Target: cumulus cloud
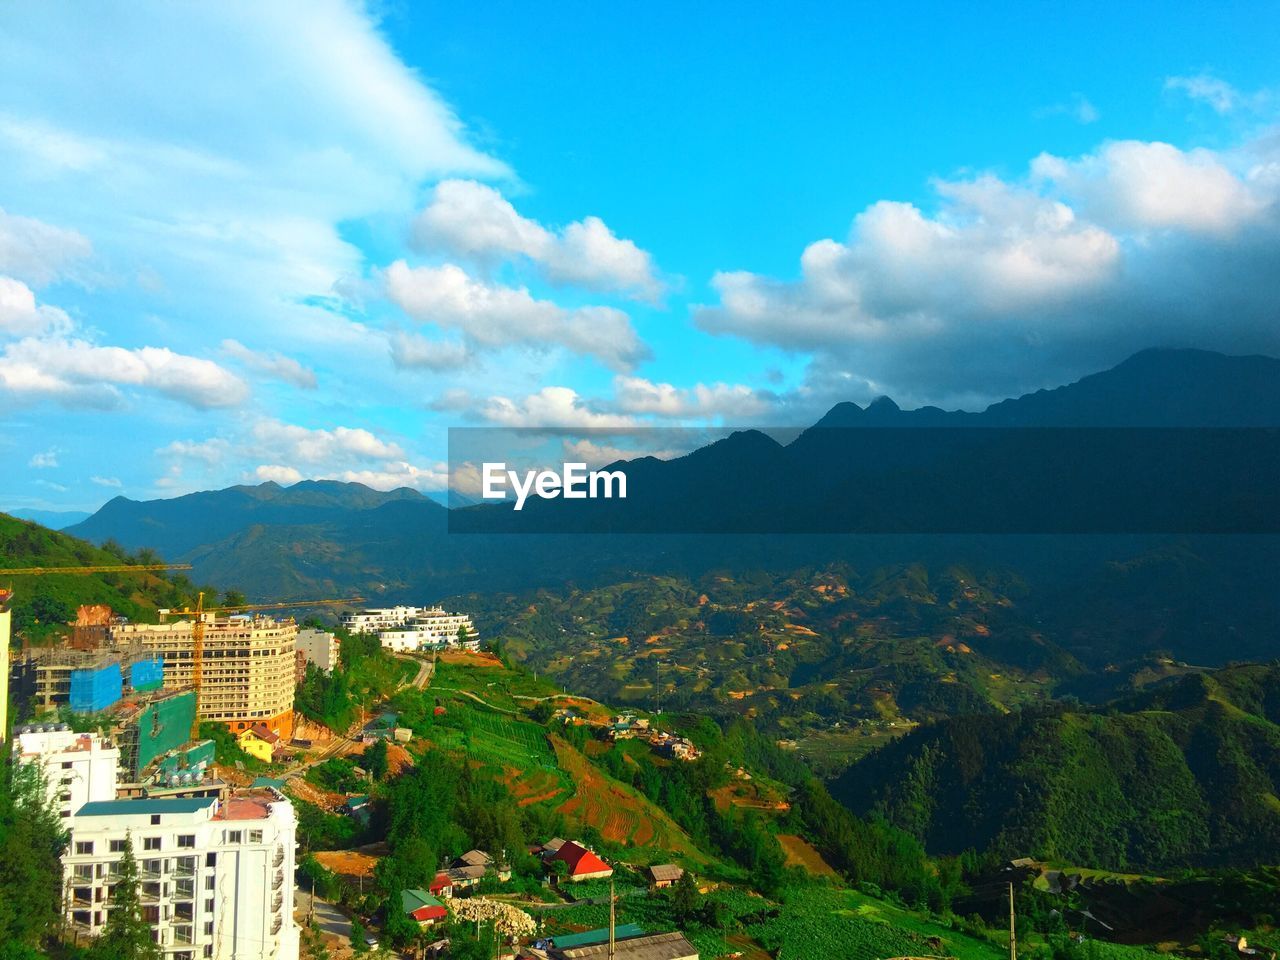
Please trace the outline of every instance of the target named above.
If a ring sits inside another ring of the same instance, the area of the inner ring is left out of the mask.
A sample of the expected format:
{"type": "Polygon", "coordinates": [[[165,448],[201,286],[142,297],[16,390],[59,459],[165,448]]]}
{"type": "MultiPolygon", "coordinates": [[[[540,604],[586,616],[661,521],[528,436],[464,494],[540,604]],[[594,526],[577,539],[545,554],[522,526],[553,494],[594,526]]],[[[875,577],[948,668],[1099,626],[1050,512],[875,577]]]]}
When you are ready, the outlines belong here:
{"type": "Polygon", "coordinates": [[[648,356],[648,349],[639,339],[626,313],[611,307],[599,306],[565,308],[549,301],[535,299],[525,287],[511,287],[479,281],[456,265],[410,267],[403,259],[386,268],[384,277],[388,296],[416,321],[459,332],[471,348],[494,349],[515,345],[539,348],[558,346],[580,355],[592,356],[613,369],[626,370],[648,356]]]}
{"type": "Polygon", "coordinates": [[[33,218],[12,214],[0,207],[0,272],[39,287],[65,276],[69,267],[78,260],[88,257],[93,252],[89,240],[78,231],[56,227],[33,218]]]}
{"type": "Polygon", "coordinates": [[[710,418],[733,419],[745,422],[766,412],[773,406],[774,399],[770,394],[741,384],[700,383],[684,388],[636,377],[617,376],[614,380],[615,402],[618,409],[624,413],[675,419],[703,419],[710,418]]]}
{"type": "Polygon", "coordinates": [[[283,485],[291,485],[304,479],[303,475],[296,467],[278,465],[260,465],[255,468],[254,475],[257,480],[264,482],[273,482],[283,485]]]}
{"type": "Polygon", "coordinates": [[[254,423],[251,433],[254,445],[257,449],[291,465],[338,465],[366,459],[389,460],[402,460],[405,456],[401,446],[381,440],[367,429],[338,426],[331,429],[308,428],[275,420],[265,419],[254,423]]]}
{"type": "Polygon", "coordinates": [[[1260,217],[1275,200],[1230,169],[1219,154],[1205,149],[1183,150],[1162,142],[1119,141],[1105,145],[1099,152],[1073,160],[1042,154],[1032,164],[1032,175],[1052,182],[1057,188],[1078,200],[1084,211],[1099,222],[1120,230],[1168,229],[1220,233],[1232,231],[1260,217]]]}
{"type": "Polygon", "coordinates": [[[797,398],[869,399],[888,392],[901,401],[972,405],[1078,377],[1149,346],[1193,346],[1239,352],[1277,352],[1280,342],[1273,309],[1280,292],[1274,265],[1279,254],[1280,143],[1273,137],[1224,153],[1132,141],[1108,143],[1084,157],[1036,157],[1025,179],[1010,182],[991,176],[936,183],[936,210],[882,200],[857,215],[846,240],[818,240],[801,253],[799,279],[789,280],[740,271],[721,272],[712,279],[720,302],[695,309],[695,322],[704,329],[812,355],[805,388],[797,398]]]}
{"type": "Polygon", "coordinates": [[[36,453],[29,459],[28,466],[33,468],[42,469],[56,468],[58,465],[58,454],[56,449],[52,449],[45,451],[36,453]]]}
{"type": "Polygon", "coordinates": [[[491,423],[508,427],[567,428],[627,428],[636,426],[638,421],[633,417],[595,408],[588,400],[569,387],[561,386],[547,386],[533,394],[517,399],[499,396],[490,397],[480,407],[480,415],[491,423]]]}
{"type": "Polygon", "coordinates": [[[27,336],[49,334],[65,334],[70,332],[74,325],[69,316],[63,311],[55,307],[37,303],[34,292],[22,281],[6,276],[0,276],[0,337],[27,336]]]}
{"type": "Polygon", "coordinates": [[[577,285],[595,290],[618,292],[648,300],[659,299],[664,285],[657,279],[650,254],[629,240],[618,238],[599,217],[590,216],[567,225],[557,233],[522,215],[495,188],[470,180],[445,180],[435,188],[432,200],[417,218],[414,229],[415,240],[424,249],[483,262],[494,262],[520,257],[536,264],[553,282],[577,285]]]}
{"type": "Polygon", "coordinates": [[[254,351],[233,339],[222,340],[221,347],[224,353],[238,361],[250,370],[264,377],[280,380],[305,389],[315,389],[317,385],[316,374],[294,359],[272,351],[254,351]]]}
{"type": "Polygon", "coordinates": [[[237,406],[248,397],[245,383],[212,361],[180,354],[163,347],[127,348],[97,345],[77,337],[56,336],[44,338],[28,337],[6,345],[0,353],[0,388],[19,400],[52,399],[65,405],[107,408],[118,406],[125,400],[121,387],[145,389],[199,409],[237,406]]]}

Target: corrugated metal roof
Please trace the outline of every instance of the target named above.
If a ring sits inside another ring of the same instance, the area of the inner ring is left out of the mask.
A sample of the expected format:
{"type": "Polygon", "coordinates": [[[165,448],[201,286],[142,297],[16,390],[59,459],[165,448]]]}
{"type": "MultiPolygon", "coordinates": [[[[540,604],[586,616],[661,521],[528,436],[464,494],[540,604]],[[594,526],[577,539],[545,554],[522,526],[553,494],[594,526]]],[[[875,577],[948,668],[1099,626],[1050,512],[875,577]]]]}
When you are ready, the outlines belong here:
{"type": "Polygon", "coordinates": [[[672,881],[677,880],[683,875],[684,871],[681,867],[671,864],[664,864],[651,866],[648,871],[654,881],[672,881]]]}
{"type": "Polygon", "coordinates": [[[77,817],[194,813],[214,805],[217,799],[213,797],[202,797],[198,798],[147,798],[89,802],[83,805],[76,814],[77,817]]]}
{"type": "MultiPolygon", "coordinates": [[[[698,951],[679,931],[642,937],[616,942],[615,960],[698,960],[698,951]]],[[[609,946],[606,939],[604,943],[568,949],[556,948],[551,955],[566,960],[589,960],[593,958],[608,956],[609,946]]]]}
{"type": "MultiPolygon", "coordinates": [[[[575,934],[558,935],[550,939],[556,949],[567,949],[602,943],[607,943],[609,936],[609,929],[606,927],[575,934]]],[[[645,932],[638,924],[629,923],[615,926],[615,940],[644,936],[645,932]]]]}

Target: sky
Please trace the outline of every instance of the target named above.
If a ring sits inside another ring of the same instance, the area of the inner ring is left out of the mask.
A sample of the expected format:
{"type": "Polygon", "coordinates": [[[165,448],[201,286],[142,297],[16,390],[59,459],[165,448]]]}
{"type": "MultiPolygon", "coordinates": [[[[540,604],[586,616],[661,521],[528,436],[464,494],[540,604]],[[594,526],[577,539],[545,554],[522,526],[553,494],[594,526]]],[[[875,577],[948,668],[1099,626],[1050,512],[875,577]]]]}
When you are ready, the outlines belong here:
{"type": "Polygon", "coordinates": [[[431,491],[444,487],[450,425],[628,430],[638,426],[807,425],[840,400],[979,409],[994,400],[1072,381],[1155,345],[1280,354],[1280,8],[1268,3],[1055,4],[597,3],[118,2],[31,2],[0,9],[0,509],[93,509],[117,494],[143,500],[242,483],[328,478],[431,491]]]}

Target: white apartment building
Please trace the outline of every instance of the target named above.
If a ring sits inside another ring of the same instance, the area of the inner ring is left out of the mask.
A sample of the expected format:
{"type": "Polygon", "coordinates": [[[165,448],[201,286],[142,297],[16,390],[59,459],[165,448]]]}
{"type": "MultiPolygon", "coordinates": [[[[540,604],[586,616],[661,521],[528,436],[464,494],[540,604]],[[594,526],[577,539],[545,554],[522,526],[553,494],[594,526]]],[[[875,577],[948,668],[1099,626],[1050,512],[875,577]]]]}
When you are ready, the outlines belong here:
{"type": "Polygon", "coordinates": [[[295,639],[295,646],[298,651],[302,652],[306,660],[329,674],[339,663],[339,642],[335,634],[312,628],[299,629],[295,639]]]}
{"type": "Polygon", "coordinates": [[[80,934],[100,935],[110,910],[111,891],[126,844],[131,842],[139,870],[139,890],[143,913],[166,960],[298,960],[299,931],[292,917],[296,821],[292,803],[271,787],[237,792],[223,802],[214,797],[96,801],[85,804],[69,821],[70,843],[63,859],[65,915],[80,934]]]}
{"type": "Polygon", "coordinates": [[[42,769],[50,801],[62,818],[70,818],[87,803],[115,800],[120,754],[119,748],[109,745],[98,733],[76,733],[64,724],[33,724],[19,727],[14,731],[12,750],[16,762],[37,765],[42,769]]]}
{"type": "Polygon", "coordinates": [[[8,699],[10,676],[10,648],[11,614],[10,606],[13,593],[0,587],[0,742],[4,742],[8,732],[8,699]]]}
{"type": "Polygon", "coordinates": [[[373,608],[344,615],[342,621],[343,627],[354,633],[377,633],[382,630],[399,627],[423,612],[423,608],[411,606],[398,606],[389,608],[373,608]]]}

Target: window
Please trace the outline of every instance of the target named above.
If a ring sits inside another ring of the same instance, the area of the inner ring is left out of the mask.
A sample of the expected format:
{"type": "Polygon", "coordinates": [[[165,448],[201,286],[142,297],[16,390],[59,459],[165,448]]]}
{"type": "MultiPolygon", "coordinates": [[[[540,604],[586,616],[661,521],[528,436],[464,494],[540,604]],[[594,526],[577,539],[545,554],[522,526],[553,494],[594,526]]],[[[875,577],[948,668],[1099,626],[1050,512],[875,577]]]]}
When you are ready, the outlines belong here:
{"type": "Polygon", "coordinates": [[[242,842],[243,832],[239,830],[232,831],[228,831],[226,842],[232,844],[238,844],[242,842]]]}
{"type": "Polygon", "coordinates": [[[211,867],[216,866],[217,858],[216,853],[210,852],[206,854],[206,866],[211,867]]]}
{"type": "Polygon", "coordinates": [[[177,846],[180,848],[194,848],[195,844],[195,835],[191,835],[177,835],[177,846]]]}
{"type": "Polygon", "coordinates": [[[204,889],[208,891],[213,891],[215,888],[215,876],[211,874],[205,877],[204,889]]]}
{"type": "Polygon", "coordinates": [[[150,818],[150,824],[158,826],[161,822],[161,818],[159,814],[153,814],[150,818]]]}
{"type": "Polygon", "coordinates": [[[123,853],[126,846],[126,841],[122,839],[109,840],[109,850],[113,853],[123,853]]]}
{"type": "Polygon", "coordinates": [[[161,849],[161,837],[148,837],[143,840],[144,850],[151,851],[157,851],[161,849]]]}
{"type": "Polygon", "coordinates": [[[249,843],[263,843],[263,830],[251,830],[249,833],[249,843]]]}
{"type": "MultiPolygon", "coordinates": [[[[210,938],[213,934],[213,930],[214,926],[213,921],[205,921],[203,929],[204,935],[210,938]]],[[[211,949],[211,946],[205,949],[211,949]]]]}
{"type": "Polygon", "coordinates": [[[77,841],[75,844],[75,853],[78,855],[92,855],[94,848],[94,843],[91,841],[77,841]]]}
{"type": "MultiPolygon", "coordinates": [[[[215,902],[213,898],[207,898],[204,902],[204,912],[211,914],[214,912],[214,904],[215,902]]],[[[212,927],[212,921],[208,921],[208,926],[212,927]]]]}
{"type": "Polygon", "coordinates": [[[72,769],[72,763],[70,762],[61,762],[61,769],[72,769]]]}

